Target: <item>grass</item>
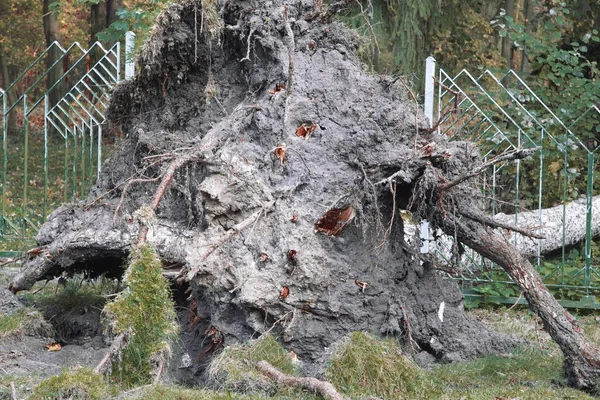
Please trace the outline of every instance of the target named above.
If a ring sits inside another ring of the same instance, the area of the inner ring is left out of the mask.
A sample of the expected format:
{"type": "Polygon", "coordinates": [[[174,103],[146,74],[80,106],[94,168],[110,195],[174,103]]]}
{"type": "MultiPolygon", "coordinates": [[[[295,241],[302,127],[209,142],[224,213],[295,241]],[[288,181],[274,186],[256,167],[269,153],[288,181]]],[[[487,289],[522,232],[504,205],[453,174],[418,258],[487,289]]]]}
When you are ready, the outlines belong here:
{"type": "Polygon", "coordinates": [[[168,281],[162,276],[162,264],[156,252],[151,246],[146,244],[140,248],[132,250],[126,272],[123,280],[126,287],[119,295],[116,300],[105,307],[104,311],[110,320],[112,330],[115,335],[128,334],[129,338],[126,346],[121,352],[118,360],[112,370],[112,377],[126,386],[132,386],[150,383],[153,361],[158,357],[169,357],[171,343],[177,338],[178,330],[174,306],[168,281]]]}
{"type": "Polygon", "coordinates": [[[65,370],[59,375],[51,377],[41,382],[33,391],[30,399],[53,399],[57,400],[68,399],[103,400],[111,397],[117,395],[118,391],[115,387],[106,383],[103,376],[88,368],[73,368],[75,369],[65,370]]]}
{"type": "Polygon", "coordinates": [[[396,341],[391,339],[378,339],[370,334],[362,332],[355,332],[351,336],[349,341],[336,351],[326,373],[326,378],[343,393],[352,398],[358,398],[363,395],[387,398],[418,398],[427,399],[438,398],[442,391],[433,382],[433,376],[427,371],[421,369],[403,353],[396,341]]]}
{"type": "MultiPolygon", "coordinates": [[[[258,371],[253,365],[259,361],[265,360],[281,371],[292,376],[298,374],[298,368],[294,363],[289,352],[270,335],[266,335],[258,339],[239,345],[229,346],[215,356],[211,362],[208,373],[212,381],[216,382],[224,390],[229,390],[240,393],[258,393],[264,395],[268,394],[273,395],[277,398],[288,398],[287,396],[294,398],[294,390],[281,387],[258,371]]],[[[313,399],[311,397],[304,397],[306,399],[313,399]]]]}
{"type": "MultiPolygon", "coordinates": [[[[44,160],[45,144],[43,131],[38,128],[31,130],[28,135],[27,151],[25,150],[24,129],[7,137],[6,195],[3,199],[4,203],[4,217],[8,220],[3,233],[4,237],[0,242],[0,251],[23,251],[35,246],[33,238],[49,213],[63,203],[86,197],[95,179],[95,173],[97,166],[97,151],[95,143],[91,150],[89,135],[86,139],[84,151],[82,151],[82,141],[79,137],[76,144],[72,136],[66,140],[57,133],[49,135],[47,143],[48,151],[48,164],[47,181],[44,172],[44,160]],[[24,174],[27,166],[27,175],[24,174]]],[[[102,160],[106,159],[112,147],[109,141],[104,141],[102,160]]],[[[0,155],[4,152],[0,148],[0,155]]],[[[0,186],[4,183],[0,179],[0,186]]]]}
{"type": "MultiPolygon", "coordinates": [[[[591,395],[560,385],[564,380],[562,373],[562,354],[543,332],[536,332],[536,320],[525,310],[508,310],[500,309],[477,309],[470,314],[500,330],[533,340],[533,346],[521,348],[505,356],[490,356],[471,361],[438,366],[431,370],[420,369],[404,352],[395,340],[379,339],[369,333],[359,332],[352,334],[346,342],[334,351],[333,356],[326,369],[324,378],[331,382],[342,394],[352,400],[360,400],[369,398],[396,399],[484,400],[493,399],[522,399],[541,400],[564,399],[579,400],[594,399],[591,395]]],[[[214,357],[209,369],[210,375],[219,385],[219,390],[196,389],[170,385],[127,386],[116,380],[103,380],[90,371],[83,369],[71,370],[45,381],[33,391],[33,398],[79,398],[92,399],[126,394],[128,399],[190,400],[223,399],[258,400],[262,399],[291,400],[316,400],[320,397],[299,389],[283,387],[263,376],[252,364],[264,359],[288,375],[302,375],[300,370],[288,351],[272,336],[267,335],[261,339],[226,348],[214,357]],[[103,397],[94,397],[103,392],[103,397]]],[[[596,314],[579,316],[580,322],[594,341],[600,336],[596,314]]],[[[6,392],[6,379],[0,379],[0,393],[6,392]]]]}
{"type": "Polygon", "coordinates": [[[51,326],[44,319],[39,311],[31,308],[23,307],[9,314],[0,314],[0,340],[9,336],[17,336],[22,334],[46,336],[52,336],[53,330],[51,326]]]}
{"type": "Polygon", "coordinates": [[[74,310],[80,310],[83,308],[103,308],[106,302],[108,296],[112,295],[117,292],[119,286],[117,281],[100,277],[94,280],[86,281],[81,275],[77,275],[72,278],[68,279],[63,287],[53,282],[47,285],[41,282],[36,283],[36,286],[22,295],[26,303],[37,309],[44,310],[51,308],[55,308],[59,309],[61,313],[68,313],[74,310]]]}

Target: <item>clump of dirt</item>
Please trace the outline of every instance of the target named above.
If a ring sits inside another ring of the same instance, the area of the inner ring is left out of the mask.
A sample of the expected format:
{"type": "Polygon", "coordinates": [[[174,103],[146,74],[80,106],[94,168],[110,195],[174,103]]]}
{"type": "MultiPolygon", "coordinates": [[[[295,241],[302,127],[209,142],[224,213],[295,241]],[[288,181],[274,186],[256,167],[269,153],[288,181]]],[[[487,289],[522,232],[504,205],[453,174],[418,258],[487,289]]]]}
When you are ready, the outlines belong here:
{"type": "Polygon", "coordinates": [[[292,1],[285,6],[256,1],[225,2],[215,10],[201,7],[209,2],[184,0],[167,8],[138,60],[138,77],[118,86],[111,99],[110,116],[127,136],[103,167],[103,172],[87,201],[55,210],[36,238],[48,255],[29,259],[10,287],[15,291],[29,288],[40,277],[94,266],[97,272],[117,268],[137,238],[141,226],[149,230],[147,241],[156,248],[166,266],[179,266],[175,273],[182,319],[180,359],[175,361],[177,379],[194,382],[211,353],[229,344],[242,342],[270,330],[301,358],[308,373],[319,373],[328,348],[353,330],[400,338],[421,360],[456,361],[485,354],[506,352],[515,340],[493,332],[463,314],[463,296],[455,283],[441,279],[427,258],[422,261],[405,228],[399,211],[429,200],[412,191],[433,162],[454,177],[477,160],[472,144],[423,136],[424,117],[417,115],[404,86],[390,77],[369,75],[356,58],[354,34],[314,10],[312,2],[292,1]],[[156,189],[175,163],[179,166],[164,195],[156,189]],[[432,142],[435,150],[423,155],[422,148],[432,142]],[[221,25],[202,16],[218,14],[221,25]],[[158,204],[155,212],[147,205],[158,204]]]}

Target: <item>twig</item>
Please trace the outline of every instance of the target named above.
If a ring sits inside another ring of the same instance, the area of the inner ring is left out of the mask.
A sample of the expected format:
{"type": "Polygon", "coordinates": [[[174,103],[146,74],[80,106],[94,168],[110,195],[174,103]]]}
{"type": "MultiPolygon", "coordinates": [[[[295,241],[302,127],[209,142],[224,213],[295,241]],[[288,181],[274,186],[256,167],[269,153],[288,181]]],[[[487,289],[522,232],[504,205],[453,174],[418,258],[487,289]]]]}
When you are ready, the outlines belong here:
{"type": "Polygon", "coordinates": [[[410,346],[413,353],[416,353],[415,350],[414,346],[415,344],[420,351],[420,346],[412,338],[410,324],[406,313],[403,306],[399,304],[399,307],[402,313],[406,332],[406,336],[410,346]]]}
{"type": "Polygon", "coordinates": [[[321,13],[320,20],[324,23],[328,23],[331,19],[334,16],[350,6],[353,0],[339,0],[329,5],[329,6],[325,12],[321,13]]]}
{"type": "Polygon", "coordinates": [[[21,256],[13,258],[10,258],[5,261],[1,263],[0,262],[0,267],[11,264],[23,259],[27,256],[27,253],[26,253],[21,256]]]}
{"type": "MultiPolygon", "coordinates": [[[[156,210],[173,178],[176,171],[181,167],[199,156],[194,152],[192,152],[185,155],[180,156],[176,158],[170,163],[162,177],[161,183],[159,185],[156,189],[151,203],[149,207],[152,211],[156,210]]],[[[149,228],[147,224],[143,224],[140,228],[138,235],[137,246],[141,246],[146,242],[148,230],[149,228]]]]}
{"type": "Polygon", "coordinates": [[[105,197],[110,194],[114,192],[119,188],[124,185],[127,181],[122,181],[124,182],[121,182],[113,188],[105,192],[90,202],[88,203],[83,207],[84,211],[85,211],[89,210],[92,206],[105,197]]]}
{"type": "Polygon", "coordinates": [[[419,133],[418,117],[419,113],[419,104],[417,99],[414,93],[410,88],[404,81],[401,76],[399,76],[394,80],[398,80],[405,88],[409,93],[413,100],[415,104],[415,127],[414,150],[415,154],[417,150],[417,141],[419,133]]]}
{"type": "Polygon", "coordinates": [[[534,319],[536,339],[538,343],[539,349],[541,354],[543,354],[543,348],[539,334],[538,323],[538,315],[536,314],[534,314],[534,319]]]}
{"type": "Polygon", "coordinates": [[[128,179],[125,186],[122,191],[120,199],[116,207],[113,217],[113,224],[115,224],[121,207],[124,201],[124,199],[128,191],[131,186],[136,183],[143,183],[154,182],[160,179],[162,177],[160,176],[154,178],[150,178],[128,179]]]}
{"type": "Polygon", "coordinates": [[[106,367],[110,359],[115,355],[122,349],[124,348],[127,343],[129,336],[129,332],[123,332],[116,337],[108,351],[100,362],[95,369],[95,373],[102,373],[106,367]]]}
{"type": "Polygon", "coordinates": [[[375,43],[375,44],[377,51],[377,59],[381,53],[377,38],[374,31],[373,27],[368,18],[365,14],[362,4],[359,0],[356,0],[356,2],[359,6],[361,11],[361,15],[368,26],[372,37],[375,43]]]}
{"type": "Polygon", "coordinates": [[[381,220],[381,213],[378,205],[377,196],[377,192],[375,186],[371,180],[368,177],[364,167],[361,162],[359,165],[362,171],[364,178],[369,185],[371,186],[373,195],[373,200],[375,208],[376,215],[377,221],[377,232],[379,233],[383,232],[383,224],[381,220]]]}
{"type": "Polygon", "coordinates": [[[441,123],[446,120],[446,117],[450,114],[458,111],[460,92],[451,89],[442,83],[434,76],[433,78],[436,83],[454,95],[454,102],[453,106],[445,110],[435,123],[433,124],[431,128],[427,129],[427,132],[430,133],[436,131],[441,123]]]}
{"type": "Polygon", "coordinates": [[[282,316],[282,317],[275,321],[269,329],[262,333],[258,339],[260,339],[270,333],[277,325],[279,323],[286,320],[290,314],[293,314],[293,310],[291,311],[289,311],[282,316]]]}
{"type": "Polygon", "coordinates": [[[286,386],[294,386],[306,389],[318,394],[329,400],[347,400],[335,388],[330,382],[322,381],[312,377],[292,377],[281,372],[264,360],[257,363],[256,366],[261,372],[277,382],[286,386]]]}
{"type": "Polygon", "coordinates": [[[291,147],[287,147],[287,150],[290,150],[296,153],[300,158],[305,166],[307,170],[309,175],[311,175],[311,172],[307,164],[302,156],[298,151],[291,147]]]}
{"type": "Polygon", "coordinates": [[[293,32],[289,23],[287,11],[287,6],[284,6],[283,14],[286,33],[288,40],[287,46],[288,48],[289,65],[288,66],[288,80],[287,84],[286,93],[287,99],[293,94],[294,84],[295,58],[295,41],[293,32]]]}
{"type": "Polygon", "coordinates": [[[523,293],[522,290],[519,297],[513,305],[506,310],[509,311],[511,310],[518,305],[523,296],[523,293]]]}
{"type": "Polygon", "coordinates": [[[12,381],[11,380],[10,384],[12,395],[12,399],[14,400],[18,400],[18,398],[15,383],[12,381]]]}
{"type": "Polygon", "coordinates": [[[469,179],[482,173],[488,168],[493,165],[503,161],[527,158],[532,154],[542,148],[538,146],[533,148],[523,149],[517,149],[513,151],[508,152],[498,156],[476,168],[473,172],[466,174],[448,183],[444,183],[438,187],[438,191],[445,191],[469,179]]]}
{"type": "Polygon", "coordinates": [[[162,375],[164,368],[164,361],[162,358],[158,360],[158,366],[157,371],[153,384],[156,385],[160,382],[160,379],[162,375]]]}
{"type": "Polygon", "coordinates": [[[387,240],[391,234],[392,226],[393,228],[393,223],[395,218],[396,210],[396,182],[392,182],[390,186],[390,190],[392,194],[392,214],[387,228],[385,232],[384,233],[382,241],[376,248],[376,249],[380,249],[387,241],[387,240]]]}

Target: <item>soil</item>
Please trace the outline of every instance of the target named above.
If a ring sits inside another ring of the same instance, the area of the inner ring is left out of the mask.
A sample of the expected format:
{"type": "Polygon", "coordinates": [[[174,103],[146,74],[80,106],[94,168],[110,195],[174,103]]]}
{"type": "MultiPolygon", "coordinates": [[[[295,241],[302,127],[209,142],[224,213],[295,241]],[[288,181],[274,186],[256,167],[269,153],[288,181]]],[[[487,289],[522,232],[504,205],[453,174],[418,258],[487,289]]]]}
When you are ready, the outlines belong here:
{"type": "MultiPolygon", "coordinates": [[[[2,375],[9,377],[16,382],[17,393],[22,396],[32,389],[32,385],[48,377],[60,374],[64,368],[78,366],[95,367],[100,361],[108,349],[109,344],[102,335],[99,310],[93,309],[76,309],[67,314],[56,314],[56,305],[53,310],[49,309],[44,313],[44,317],[33,318],[22,326],[19,330],[5,336],[0,336],[0,371],[2,375]],[[45,345],[58,342],[62,345],[61,351],[48,351],[45,345]]],[[[24,307],[26,303],[24,297],[15,295],[3,286],[0,290],[0,315],[8,315],[24,307]]],[[[18,269],[4,266],[0,271],[0,281],[3,282],[16,274],[18,269]]],[[[0,399],[6,393],[5,388],[0,388],[0,399]]]]}
{"type": "Polygon", "coordinates": [[[158,251],[166,267],[174,267],[174,290],[182,323],[181,346],[171,367],[177,381],[204,384],[203,368],[215,349],[272,332],[302,359],[306,374],[320,375],[329,348],[350,332],[363,330],[401,339],[421,363],[458,361],[483,355],[506,353],[516,340],[494,332],[463,314],[463,296],[454,282],[440,278],[429,258],[421,256],[400,215],[400,209],[423,213],[428,198],[413,191],[434,162],[451,179],[478,163],[475,146],[426,135],[424,117],[417,111],[404,85],[396,79],[367,73],[356,57],[357,37],[339,24],[313,14],[312,1],[291,1],[285,9],[270,2],[246,1],[227,3],[219,10],[202,10],[199,2],[188,0],[169,6],[137,61],[140,68],[137,77],[118,86],[112,97],[109,116],[127,136],[103,167],[102,174],[87,201],[58,208],[47,220],[36,239],[46,254],[29,258],[10,286],[14,292],[29,289],[37,279],[76,272],[122,274],[124,261],[142,226],[149,227],[148,240],[158,251]],[[154,213],[147,209],[170,162],[185,157],[190,158],[178,171],[154,213]],[[200,14],[207,25],[197,35],[200,14]],[[224,26],[209,17],[218,14],[224,26]]]}

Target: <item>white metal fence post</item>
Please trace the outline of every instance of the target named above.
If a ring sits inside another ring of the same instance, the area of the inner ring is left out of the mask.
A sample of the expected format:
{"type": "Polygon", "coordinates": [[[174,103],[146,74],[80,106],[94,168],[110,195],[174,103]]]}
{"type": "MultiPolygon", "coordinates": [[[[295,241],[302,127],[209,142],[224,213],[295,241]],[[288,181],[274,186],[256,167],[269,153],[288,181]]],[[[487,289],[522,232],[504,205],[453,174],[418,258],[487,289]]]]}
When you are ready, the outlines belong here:
{"type": "Polygon", "coordinates": [[[125,79],[129,79],[133,77],[135,73],[134,52],[134,47],[135,33],[128,31],[125,35],[125,79]]]}
{"type": "MultiPolygon", "coordinates": [[[[428,119],[430,129],[433,125],[434,94],[435,58],[430,56],[426,59],[425,74],[424,108],[425,115],[428,119]]],[[[426,219],[420,222],[420,236],[421,242],[420,253],[429,253],[430,249],[430,238],[429,223],[426,219]]]]}
{"type": "Polygon", "coordinates": [[[435,66],[436,62],[434,57],[430,56],[426,59],[425,77],[424,108],[425,114],[429,121],[429,127],[431,128],[433,125],[433,117],[434,95],[434,86],[435,66]]]}

